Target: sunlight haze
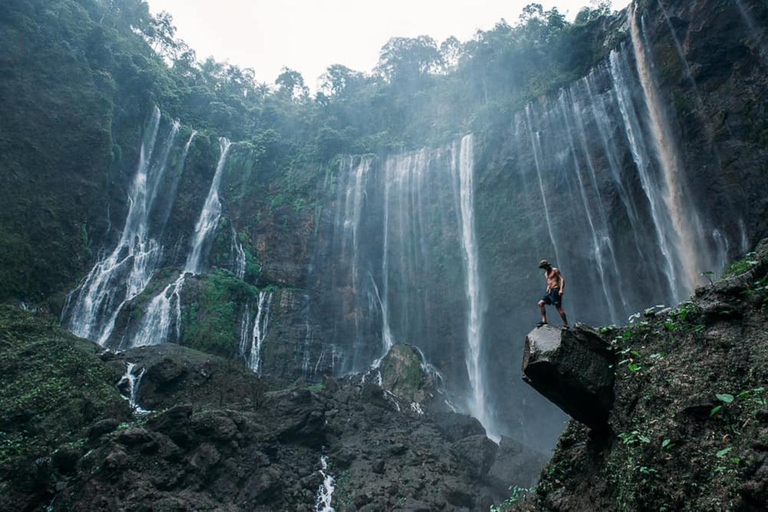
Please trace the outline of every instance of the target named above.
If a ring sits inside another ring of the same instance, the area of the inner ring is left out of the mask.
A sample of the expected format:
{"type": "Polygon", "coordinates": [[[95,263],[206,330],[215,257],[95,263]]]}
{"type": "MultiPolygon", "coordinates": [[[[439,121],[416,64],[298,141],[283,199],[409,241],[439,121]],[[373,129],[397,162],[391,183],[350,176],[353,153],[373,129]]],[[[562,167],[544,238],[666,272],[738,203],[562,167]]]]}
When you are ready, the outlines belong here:
{"type": "MultiPolygon", "coordinates": [[[[478,29],[488,30],[503,18],[512,24],[516,21],[522,9],[531,0],[481,0],[458,2],[448,2],[437,0],[392,0],[388,2],[378,2],[355,0],[296,0],[292,2],[281,2],[257,0],[149,0],[150,9],[155,14],[165,10],[173,15],[178,37],[186,41],[196,52],[199,60],[212,56],[218,60],[255,70],[257,80],[272,84],[284,65],[301,72],[308,86],[314,90],[318,79],[331,64],[342,64],[358,71],[370,71],[377,62],[380,48],[392,37],[413,37],[427,34],[439,42],[453,35],[462,41],[469,40],[478,29]]],[[[582,7],[590,5],[588,0],[540,1],[547,10],[555,6],[572,21],[582,7]]],[[[629,4],[628,0],[613,0],[613,9],[620,9],[629,4]]]]}

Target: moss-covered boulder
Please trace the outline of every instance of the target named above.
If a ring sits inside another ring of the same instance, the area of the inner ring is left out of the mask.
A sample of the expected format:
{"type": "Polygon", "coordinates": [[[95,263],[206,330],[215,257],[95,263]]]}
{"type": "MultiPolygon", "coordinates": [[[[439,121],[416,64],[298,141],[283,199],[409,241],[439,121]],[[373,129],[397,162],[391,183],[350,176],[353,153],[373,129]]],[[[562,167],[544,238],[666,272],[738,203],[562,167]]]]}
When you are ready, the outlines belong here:
{"type": "Polygon", "coordinates": [[[423,402],[430,397],[429,388],[431,384],[429,377],[422,369],[421,362],[417,353],[412,346],[402,344],[398,344],[393,346],[383,360],[381,365],[382,385],[384,389],[407,401],[418,403],[423,402]]]}

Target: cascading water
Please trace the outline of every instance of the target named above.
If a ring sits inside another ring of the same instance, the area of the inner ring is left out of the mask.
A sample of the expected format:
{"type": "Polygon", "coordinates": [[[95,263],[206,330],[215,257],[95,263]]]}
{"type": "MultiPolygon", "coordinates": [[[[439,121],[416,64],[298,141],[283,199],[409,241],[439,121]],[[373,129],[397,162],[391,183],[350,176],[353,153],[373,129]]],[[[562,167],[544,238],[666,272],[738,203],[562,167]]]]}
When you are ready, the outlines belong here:
{"type": "Polygon", "coordinates": [[[323,482],[319,487],[316,496],[315,508],[316,512],[335,512],[335,510],[332,506],[332,499],[335,488],[335,480],[330,474],[326,473],[328,469],[327,457],[323,456],[321,458],[321,468],[320,473],[323,478],[323,482]]]}
{"type": "Polygon", "coordinates": [[[250,312],[251,308],[251,301],[249,300],[246,304],[241,320],[239,346],[239,353],[246,363],[249,361],[247,356],[251,331],[251,316],[250,312]]]}
{"type": "Polygon", "coordinates": [[[160,109],[155,108],[141,147],[138,169],[129,194],[129,210],[121,237],[115,249],[106,257],[96,264],[80,286],[73,293],[62,317],[68,328],[77,335],[97,341],[103,345],[111,335],[118,315],[126,303],[141,293],[146,287],[159,261],[162,251],[159,242],[150,236],[150,214],[156,201],[159,187],[166,173],[170,153],[176,141],[180,126],[178,122],[174,122],[158,156],[154,157],[161,117],[160,109]]]}
{"type": "MultiPolygon", "coordinates": [[[[324,272],[318,272],[323,287],[338,290],[336,308],[326,313],[339,320],[333,337],[343,343],[329,361],[336,372],[363,371],[378,364],[395,343],[407,343],[423,350],[422,360],[430,369],[451,367],[451,373],[462,373],[463,377],[452,382],[452,392],[460,393],[476,415],[485,418],[484,386],[482,371],[482,321],[483,307],[475,233],[472,136],[467,136],[460,141],[436,150],[423,149],[415,152],[390,156],[378,161],[365,158],[345,161],[340,167],[329,215],[333,220],[327,257],[334,263],[324,272]],[[467,353],[465,360],[451,357],[455,352],[467,353]]],[[[304,358],[304,373],[318,373],[324,352],[320,349],[317,363],[311,369],[309,357],[304,358]]]]}
{"type": "Polygon", "coordinates": [[[672,229],[663,210],[662,192],[650,172],[651,162],[649,155],[649,149],[645,139],[629,85],[631,76],[624,52],[612,51],[610,55],[611,72],[614,83],[616,99],[623,119],[623,124],[635,165],[650,209],[653,228],[656,235],[656,241],[663,256],[664,264],[664,272],[669,293],[666,299],[672,302],[677,302],[681,294],[677,279],[676,266],[676,261],[667,238],[672,229]]]}
{"type": "Polygon", "coordinates": [[[538,182],[542,200],[549,237],[556,257],[556,262],[561,261],[556,238],[553,230],[550,209],[548,203],[547,193],[544,188],[540,161],[541,147],[540,132],[534,130],[530,110],[531,105],[527,105],[525,111],[526,119],[527,123],[526,128],[530,136],[538,182]]]}
{"type": "Polygon", "coordinates": [[[238,238],[238,234],[232,225],[232,245],[231,250],[234,257],[234,266],[235,274],[238,279],[242,279],[245,277],[246,269],[246,254],[238,238]]]}
{"type": "Polygon", "coordinates": [[[268,333],[270,310],[273,295],[271,292],[261,291],[259,296],[256,315],[253,322],[253,329],[250,348],[248,355],[242,354],[245,358],[250,369],[259,374],[261,373],[262,357],[262,345],[268,333]]]}
{"type": "Polygon", "coordinates": [[[630,32],[635,52],[635,61],[649,115],[651,131],[660,160],[665,185],[662,196],[673,223],[673,229],[669,234],[675,249],[682,259],[683,294],[690,293],[699,281],[698,272],[703,268],[698,257],[701,253],[695,231],[691,224],[695,225],[699,222],[696,213],[687,203],[683,195],[678,154],[665,112],[665,108],[656,85],[651,62],[646,52],[647,42],[639,26],[633,3],[629,13],[630,32]]]}
{"type": "Polygon", "coordinates": [[[122,389],[123,387],[127,387],[127,396],[123,397],[128,400],[132,411],[137,414],[146,414],[150,412],[143,409],[139,406],[137,399],[139,387],[142,379],[147,370],[143,367],[138,375],[133,374],[136,367],[136,363],[126,363],[126,371],[117,385],[118,389],[122,389]]]}
{"type": "Polygon", "coordinates": [[[231,146],[231,142],[225,138],[220,138],[220,156],[209,192],[196,225],[192,246],[185,265],[184,271],[195,275],[202,273],[205,269],[205,259],[212,237],[221,217],[222,207],[219,196],[219,189],[224,169],[231,146]]]}
{"type": "Polygon", "coordinates": [[[219,187],[231,145],[229,140],[220,138],[220,155],[212,182],[204,205],[196,225],[192,244],[183,270],[175,282],[165,287],[163,291],[152,299],[145,312],[138,330],[128,347],[152,345],[168,342],[172,326],[175,326],[176,342],[181,337],[181,294],[186,274],[196,275],[204,271],[205,259],[212,238],[221,216],[221,204],[219,198],[219,187]]]}
{"type": "Polygon", "coordinates": [[[472,134],[461,139],[458,160],[458,169],[452,168],[454,175],[458,172],[460,191],[461,243],[464,255],[467,302],[469,306],[467,314],[467,348],[466,363],[471,392],[471,397],[468,408],[476,418],[488,429],[489,425],[486,405],[484,375],[481,361],[482,351],[483,304],[475,230],[474,209],[474,159],[472,134]]]}

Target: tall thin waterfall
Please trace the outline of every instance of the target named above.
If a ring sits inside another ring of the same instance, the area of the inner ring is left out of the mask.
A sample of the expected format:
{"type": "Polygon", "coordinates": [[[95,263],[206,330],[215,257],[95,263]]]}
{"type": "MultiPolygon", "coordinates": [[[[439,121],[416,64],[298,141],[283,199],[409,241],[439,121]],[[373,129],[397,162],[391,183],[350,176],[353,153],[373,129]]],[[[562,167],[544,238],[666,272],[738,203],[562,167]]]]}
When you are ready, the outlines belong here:
{"type": "Polygon", "coordinates": [[[683,260],[682,268],[686,293],[692,291],[699,281],[698,273],[702,268],[699,257],[700,253],[694,228],[690,225],[697,223],[697,215],[686,203],[680,181],[680,165],[674,137],[667,121],[663,102],[659,96],[659,91],[656,85],[651,63],[646,52],[647,43],[640,30],[633,3],[629,13],[630,31],[635,52],[635,62],[648,109],[651,131],[660,159],[665,185],[662,197],[665,202],[673,223],[673,230],[670,234],[675,249],[683,260]]]}
{"type": "Polygon", "coordinates": [[[196,226],[192,246],[185,265],[184,272],[199,274],[204,270],[206,251],[221,217],[222,207],[219,196],[219,189],[226,162],[232,143],[226,138],[220,138],[220,156],[211,186],[196,226]]]}
{"type": "Polygon", "coordinates": [[[234,264],[235,274],[238,279],[242,279],[245,277],[246,269],[246,254],[238,238],[238,235],[233,225],[232,227],[232,247],[231,249],[235,259],[234,264]]]}
{"type": "Polygon", "coordinates": [[[668,223],[664,214],[660,188],[651,174],[649,152],[637,113],[637,108],[634,104],[628,81],[630,74],[625,54],[614,51],[610,54],[611,71],[614,84],[617,102],[623,119],[624,128],[645,196],[649,203],[653,227],[658,245],[664,260],[664,272],[669,293],[668,299],[672,302],[677,302],[682,294],[677,281],[676,261],[668,240],[669,234],[672,230],[667,227],[668,223]]]}
{"type": "Polygon", "coordinates": [[[259,294],[256,317],[254,319],[250,350],[247,359],[248,366],[256,373],[261,373],[262,357],[262,345],[268,333],[270,309],[273,295],[271,292],[262,291],[259,294]]]}
{"type": "MultiPolygon", "coordinates": [[[[604,260],[603,241],[607,247],[609,253],[613,258],[614,277],[619,278],[620,274],[617,267],[610,237],[605,234],[599,234],[596,227],[596,223],[590,210],[589,200],[587,196],[586,189],[578,164],[576,149],[570,123],[565,106],[565,92],[563,91],[559,101],[569,144],[575,166],[574,173],[578,179],[580,196],[589,227],[592,243],[592,254],[596,262],[602,288],[612,322],[618,322],[618,318],[615,305],[609,291],[606,276],[607,264],[604,260]]],[[[592,162],[586,147],[585,141],[582,140],[582,148],[585,154],[589,169],[592,173],[590,178],[594,178],[594,170],[592,162]]],[[[583,127],[579,126],[579,133],[583,136],[583,127]]],[[[598,196],[598,205],[603,208],[598,196]]],[[[604,228],[607,232],[607,226],[600,226],[604,228]]],[[[578,110],[574,109],[578,116],[578,110]]],[[[622,297],[625,308],[626,304],[622,297]]]]}
{"type": "Polygon", "coordinates": [[[534,131],[530,110],[531,106],[527,105],[525,111],[526,119],[527,123],[526,127],[530,137],[535,165],[545,216],[548,232],[555,255],[557,264],[561,261],[557,241],[553,230],[548,198],[544,186],[542,178],[541,162],[541,143],[539,131],[534,131]]]}
{"type": "Polygon", "coordinates": [[[210,247],[211,241],[221,216],[221,204],[219,198],[219,186],[231,144],[226,138],[220,138],[220,155],[210,189],[195,228],[194,238],[183,270],[175,282],[168,285],[161,293],[154,297],[146,309],[139,328],[130,346],[138,346],[155,345],[169,341],[170,327],[175,326],[176,342],[181,337],[181,294],[186,274],[190,273],[196,275],[204,270],[206,252],[210,247]]]}
{"type": "Polygon", "coordinates": [[[469,411],[488,428],[485,392],[485,386],[481,358],[482,353],[483,301],[478,263],[478,252],[475,233],[474,204],[474,160],[472,135],[468,135],[461,139],[458,162],[458,169],[452,169],[454,175],[458,171],[460,188],[461,239],[464,255],[467,302],[469,306],[467,324],[467,352],[466,361],[471,393],[469,411]]]}
{"type": "Polygon", "coordinates": [[[155,151],[161,116],[160,110],[155,108],[141,147],[138,169],[129,194],[129,210],[121,237],[117,245],[109,255],[97,263],[76,291],[71,294],[70,307],[65,309],[63,319],[68,328],[76,334],[104,344],[113,331],[117,316],[126,302],[134,298],[145,289],[161,257],[162,249],[158,241],[150,236],[150,213],[157,199],[157,192],[166,172],[170,153],[176,141],[180,125],[175,121],[157,157],[155,151]]]}

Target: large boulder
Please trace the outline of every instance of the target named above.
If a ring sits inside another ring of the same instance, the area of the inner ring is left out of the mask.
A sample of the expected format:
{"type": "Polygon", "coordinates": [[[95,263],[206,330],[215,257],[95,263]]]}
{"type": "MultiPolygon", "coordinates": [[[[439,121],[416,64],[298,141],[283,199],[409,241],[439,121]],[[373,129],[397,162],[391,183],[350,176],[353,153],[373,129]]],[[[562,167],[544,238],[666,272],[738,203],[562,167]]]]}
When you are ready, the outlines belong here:
{"type": "Polygon", "coordinates": [[[597,332],[583,325],[578,325],[571,329],[561,329],[546,325],[534,329],[526,336],[523,363],[523,379],[573,418],[595,430],[604,431],[607,427],[608,417],[614,401],[614,374],[613,367],[614,359],[605,341],[597,332]]]}
{"type": "Polygon", "coordinates": [[[423,403],[430,396],[429,388],[430,384],[429,376],[423,371],[420,359],[413,347],[403,344],[397,344],[392,347],[384,358],[381,365],[382,387],[400,398],[409,402],[423,403]]]}

